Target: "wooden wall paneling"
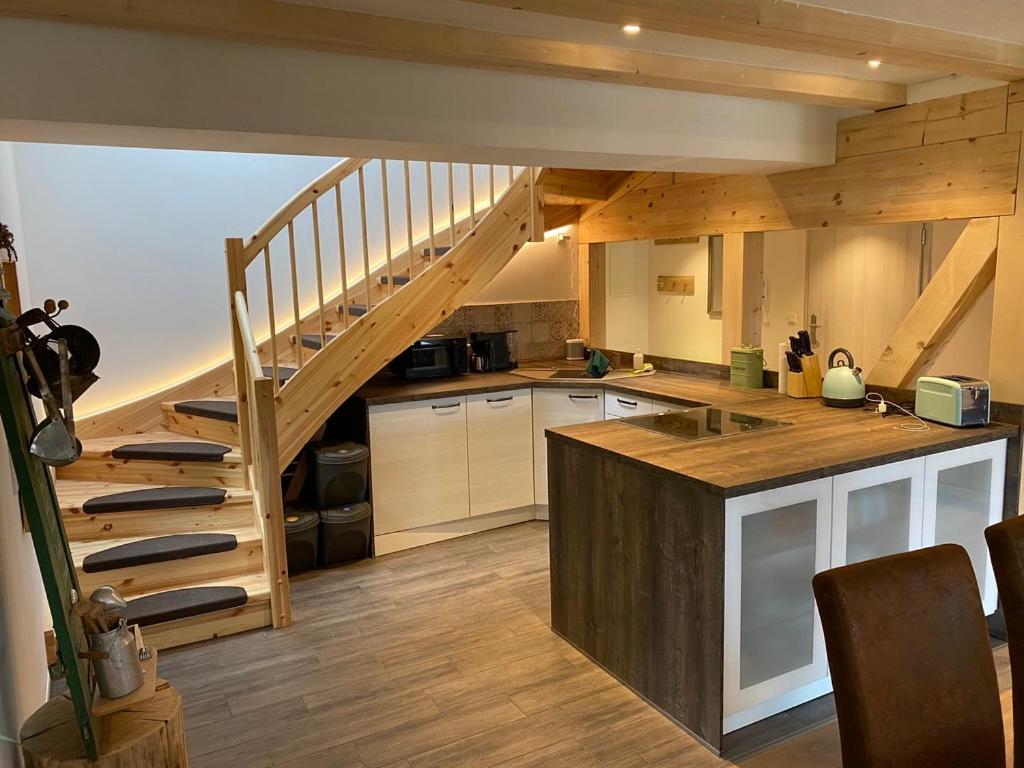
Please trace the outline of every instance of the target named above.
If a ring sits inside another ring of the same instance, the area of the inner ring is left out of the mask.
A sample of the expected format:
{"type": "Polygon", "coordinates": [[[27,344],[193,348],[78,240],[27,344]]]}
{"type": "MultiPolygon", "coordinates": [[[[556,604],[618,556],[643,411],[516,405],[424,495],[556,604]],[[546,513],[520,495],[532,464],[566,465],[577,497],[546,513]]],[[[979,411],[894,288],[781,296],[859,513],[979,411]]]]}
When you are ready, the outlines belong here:
{"type": "Polygon", "coordinates": [[[917,377],[937,356],[954,331],[994,276],[999,226],[999,218],[972,220],[895,332],[868,375],[868,381],[874,385],[898,388],[909,388],[917,377]]]}
{"type": "Polygon", "coordinates": [[[606,349],[607,343],[606,329],[607,323],[607,314],[606,301],[607,263],[606,246],[602,243],[593,243],[588,245],[589,277],[589,336],[583,336],[590,346],[606,349]]]}
{"type": "MultiPolygon", "coordinates": [[[[1003,216],[1000,221],[995,275],[989,377],[994,399],[1004,402],[1024,404],[1024,380],[1021,376],[1020,356],[1024,351],[1024,312],[1021,305],[1021,290],[1024,285],[1024,206],[1019,205],[1014,215],[1003,216]]],[[[1024,131],[1024,87],[1015,90],[1013,102],[1008,110],[1007,131],[1024,131]]],[[[1024,189],[1024,155],[1019,170],[1018,187],[1024,189]]]]}
{"type": "Polygon", "coordinates": [[[927,101],[870,114],[851,117],[840,121],[837,127],[836,158],[843,158],[976,137],[1000,134],[1005,131],[1008,87],[1002,86],[927,101]]]}
{"type": "Polygon", "coordinates": [[[648,180],[654,173],[645,171],[638,171],[629,174],[613,188],[609,189],[606,198],[592,203],[581,209],[578,219],[583,220],[594,215],[636,188],[642,183],[648,180]]]}
{"type": "MultiPolygon", "coordinates": [[[[1024,102],[1024,80],[1019,80],[1019,81],[1011,83],[1008,88],[1008,102],[1011,104],[1022,102],[1024,102]]],[[[1008,124],[1008,130],[1010,129],[1008,124]]]]}
{"type": "Polygon", "coordinates": [[[631,192],[580,225],[581,242],[609,242],[636,239],[845,226],[1008,215],[1014,212],[1021,138],[1018,132],[842,159],[834,165],[761,176],[730,175],[631,192]]]}
{"type": "Polygon", "coordinates": [[[545,204],[562,205],[578,205],[605,200],[608,193],[607,185],[610,172],[578,169],[553,168],[548,170],[543,183],[543,196],[545,204]]]}
{"type": "Polygon", "coordinates": [[[544,227],[546,231],[573,224],[578,221],[580,207],[576,205],[554,205],[546,204],[544,207],[544,227]]]}
{"type": "Polygon", "coordinates": [[[723,255],[722,364],[730,364],[731,348],[744,344],[759,345],[761,336],[763,270],[764,264],[764,233],[731,233],[725,235],[723,255]]]}

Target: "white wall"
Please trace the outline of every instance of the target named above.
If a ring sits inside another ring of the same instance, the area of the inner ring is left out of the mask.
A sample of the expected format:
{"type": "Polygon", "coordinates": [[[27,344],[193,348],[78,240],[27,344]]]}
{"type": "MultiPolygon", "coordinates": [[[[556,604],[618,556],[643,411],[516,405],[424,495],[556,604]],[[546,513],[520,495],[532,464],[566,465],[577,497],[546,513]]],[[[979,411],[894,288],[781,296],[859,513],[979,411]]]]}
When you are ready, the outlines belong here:
{"type": "Polygon", "coordinates": [[[488,304],[578,300],[578,247],[574,225],[547,232],[543,242],[530,242],[525,244],[509,263],[484,289],[474,296],[468,304],[488,304]],[[570,239],[558,242],[563,234],[570,239]]]}
{"type": "Polygon", "coordinates": [[[606,244],[606,321],[605,344],[609,349],[631,351],[638,347],[645,351],[649,349],[649,297],[647,286],[649,271],[649,247],[647,241],[630,241],[606,244]]]}
{"type": "Polygon", "coordinates": [[[4,97],[0,102],[0,139],[375,157],[380,156],[579,167],[717,172],[749,172],[832,163],[838,110],[824,107],[371,59],[170,35],[2,18],[0,22],[0,69],[4,74],[4,97]]]}
{"type": "MultiPolygon", "coordinates": [[[[50,621],[30,537],[23,532],[18,496],[6,441],[0,441],[0,735],[16,739],[22,721],[46,700],[48,679],[42,635],[50,621]]],[[[20,227],[20,214],[13,176],[10,147],[0,143],[0,221],[16,229],[20,227]]],[[[0,768],[20,765],[16,746],[0,740],[0,768]]]]}
{"type": "Polygon", "coordinates": [[[651,240],[647,242],[650,258],[647,280],[647,291],[650,315],[649,324],[649,350],[651,354],[667,357],[708,362],[718,362],[721,354],[722,320],[709,317],[707,310],[708,298],[708,239],[702,236],[698,242],[656,246],[651,240]],[[658,275],[671,276],[694,276],[694,295],[663,294],[657,291],[657,279],[658,275]]]}
{"type": "Polygon", "coordinates": [[[807,231],[801,230],[765,233],[764,241],[764,278],[766,290],[761,335],[768,370],[779,370],[778,348],[780,343],[788,343],[788,338],[799,330],[806,329],[805,309],[806,287],[807,231]]]}

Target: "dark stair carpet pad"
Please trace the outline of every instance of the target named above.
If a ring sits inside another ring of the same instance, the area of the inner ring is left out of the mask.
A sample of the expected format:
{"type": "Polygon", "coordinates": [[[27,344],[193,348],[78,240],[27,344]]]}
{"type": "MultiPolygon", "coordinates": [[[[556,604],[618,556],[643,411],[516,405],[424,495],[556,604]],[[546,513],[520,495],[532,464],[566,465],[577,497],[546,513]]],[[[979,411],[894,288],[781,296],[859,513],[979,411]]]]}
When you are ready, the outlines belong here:
{"type": "Polygon", "coordinates": [[[245,588],[237,587],[193,587],[167,591],[129,600],[125,615],[129,623],[138,623],[141,627],[246,605],[248,598],[245,588]]]}
{"type": "Polygon", "coordinates": [[[210,533],[181,534],[150,538],[112,547],[86,556],[83,561],[82,568],[86,573],[94,573],[117,569],[151,564],[235,550],[237,546],[237,539],[233,534],[210,533]]]}
{"type": "MultiPolygon", "coordinates": [[[[442,256],[451,250],[451,246],[435,246],[434,251],[435,258],[442,256]]],[[[422,252],[423,258],[429,258],[431,252],[429,248],[425,248],[422,252]]]]}
{"type": "Polygon", "coordinates": [[[347,310],[349,315],[356,317],[361,317],[369,313],[365,304],[350,304],[347,310]]]}
{"type": "MultiPolygon", "coordinates": [[[[302,347],[318,350],[321,350],[321,338],[319,334],[304,334],[302,337],[302,347]]],[[[334,334],[327,334],[327,339],[328,343],[337,336],[334,334]]]]}
{"type": "Polygon", "coordinates": [[[238,423],[237,402],[233,401],[209,400],[193,400],[174,403],[174,410],[178,413],[206,418],[225,422],[238,423]]]}
{"type": "Polygon", "coordinates": [[[222,505],[226,497],[226,491],[222,489],[199,487],[172,486],[168,487],[144,489],[105,495],[89,499],[81,506],[84,514],[112,513],[137,510],[154,510],[222,505]]]}
{"type": "MultiPolygon", "coordinates": [[[[297,373],[298,369],[293,367],[278,366],[278,384],[283,384],[291,378],[297,373]]],[[[263,366],[262,369],[264,376],[271,378],[273,377],[273,366],[263,366]]]]}
{"type": "MultiPolygon", "coordinates": [[[[391,279],[396,286],[400,286],[408,284],[411,279],[408,275],[394,275],[391,279]]],[[[380,285],[386,285],[390,282],[388,276],[384,275],[379,278],[380,285]]]]}
{"type": "Polygon", "coordinates": [[[165,461],[221,462],[223,458],[231,449],[227,446],[206,442],[173,441],[169,442],[130,444],[118,447],[112,451],[112,458],[126,460],[165,461]]]}

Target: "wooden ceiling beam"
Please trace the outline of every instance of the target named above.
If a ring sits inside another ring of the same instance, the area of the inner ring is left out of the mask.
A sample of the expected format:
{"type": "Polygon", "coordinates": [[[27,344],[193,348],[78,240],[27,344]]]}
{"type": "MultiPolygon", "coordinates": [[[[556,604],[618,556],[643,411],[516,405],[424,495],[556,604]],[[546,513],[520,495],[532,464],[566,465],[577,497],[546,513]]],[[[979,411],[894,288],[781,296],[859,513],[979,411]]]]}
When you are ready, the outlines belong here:
{"type": "Polygon", "coordinates": [[[867,16],[780,0],[534,0],[470,0],[480,4],[620,25],[633,22],[646,29],[863,61],[878,59],[889,64],[1011,81],[1024,78],[1024,45],[898,21],[867,16]]]}
{"type": "Polygon", "coordinates": [[[325,51],[342,54],[676,90],[793,101],[803,103],[876,109],[906,103],[905,85],[691,58],[612,47],[513,35],[272,0],[88,0],[0,0],[0,16],[116,27],[135,30],[175,33],[248,43],[325,51]]]}
{"type": "Polygon", "coordinates": [[[552,168],[547,170],[543,183],[543,199],[546,204],[559,205],[584,205],[597,201],[607,200],[609,183],[611,176],[610,172],[593,170],[552,168]]]}
{"type": "Polygon", "coordinates": [[[629,174],[617,184],[614,188],[610,189],[605,199],[594,202],[582,209],[579,216],[580,222],[588,219],[636,188],[652,176],[653,172],[636,171],[629,174]]]}

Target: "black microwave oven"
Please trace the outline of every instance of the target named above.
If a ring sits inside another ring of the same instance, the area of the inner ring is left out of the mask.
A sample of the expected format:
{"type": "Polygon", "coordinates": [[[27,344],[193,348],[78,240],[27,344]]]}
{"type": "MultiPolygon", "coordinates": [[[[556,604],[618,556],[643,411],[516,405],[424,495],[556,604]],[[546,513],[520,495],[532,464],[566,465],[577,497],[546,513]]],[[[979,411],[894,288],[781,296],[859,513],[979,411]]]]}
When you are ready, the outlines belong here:
{"type": "Polygon", "coordinates": [[[428,336],[417,341],[391,361],[389,367],[392,372],[401,378],[408,380],[442,377],[469,373],[469,358],[467,348],[467,341],[465,337],[428,336]]]}

